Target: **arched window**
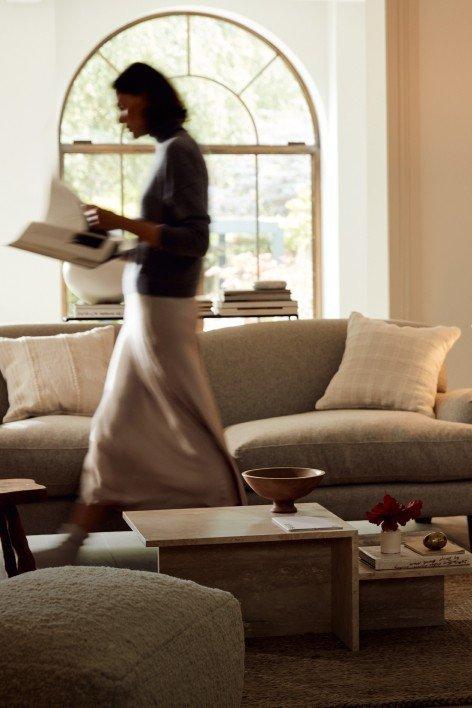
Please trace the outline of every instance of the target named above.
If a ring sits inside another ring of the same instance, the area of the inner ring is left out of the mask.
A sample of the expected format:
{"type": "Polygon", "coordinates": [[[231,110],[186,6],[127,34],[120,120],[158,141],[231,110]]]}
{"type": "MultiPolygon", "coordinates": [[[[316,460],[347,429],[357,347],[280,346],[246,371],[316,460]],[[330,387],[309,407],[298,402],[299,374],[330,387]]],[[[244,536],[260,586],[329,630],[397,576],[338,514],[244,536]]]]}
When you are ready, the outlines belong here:
{"type": "Polygon", "coordinates": [[[205,263],[204,291],[216,298],[223,288],[249,288],[257,278],[286,279],[299,302],[301,315],[308,318],[320,312],[319,291],[319,147],[316,115],[306,87],[290,62],[272,43],[236,22],[212,15],[188,12],[174,12],[145,18],[115,32],[87,57],[71,82],[63,107],[60,124],[61,174],[83,199],[132,217],[139,214],[139,199],[152,163],[155,144],[149,137],[134,141],[117,121],[116,99],[111,85],[116,76],[133,61],[146,61],[173,81],[189,109],[188,129],[200,144],[210,174],[211,247],[205,263]]]}

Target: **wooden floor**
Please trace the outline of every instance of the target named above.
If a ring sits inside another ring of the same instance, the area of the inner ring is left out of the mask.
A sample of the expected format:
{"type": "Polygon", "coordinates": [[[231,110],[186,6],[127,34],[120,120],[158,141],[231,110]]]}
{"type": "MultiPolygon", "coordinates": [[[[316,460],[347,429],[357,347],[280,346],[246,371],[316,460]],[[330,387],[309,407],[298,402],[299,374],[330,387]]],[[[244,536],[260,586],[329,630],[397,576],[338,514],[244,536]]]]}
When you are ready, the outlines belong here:
{"type": "MultiPolygon", "coordinates": [[[[79,555],[79,563],[83,565],[120,567],[151,571],[156,571],[156,549],[150,548],[145,548],[132,531],[106,532],[92,534],[87,540],[79,555]]],[[[435,518],[432,523],[443,530],[454,540],[460,544],[468,547],[467,517],[449,517],[447,518],[435,518]]],[[[54,547],[63,537],[57,534],[34,536],[29,536],[29,544],[33,552],[54,547]]],[[[360,534],[366,533],[367,529],[373,529],[372,525],[366,522],[354,522],[354,526],[359,530],[360,534]]],[[[6,577],[3,567],[3,559],[0,552],[0,579],[6,577]]],[[[417,528],[421,531],[421,527],[413,522],[409,528],[417,528]]]]}

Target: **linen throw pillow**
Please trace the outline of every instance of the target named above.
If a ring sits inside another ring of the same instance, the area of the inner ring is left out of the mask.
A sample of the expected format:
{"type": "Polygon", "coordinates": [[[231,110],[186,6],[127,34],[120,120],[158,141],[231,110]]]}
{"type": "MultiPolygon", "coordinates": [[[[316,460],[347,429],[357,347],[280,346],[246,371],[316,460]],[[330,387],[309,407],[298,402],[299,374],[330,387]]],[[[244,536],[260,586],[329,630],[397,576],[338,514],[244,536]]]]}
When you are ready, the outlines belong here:
{"type": "Polygon", "coordinates": [[[110,326],[98,327],[85,332],[47,336],[30,336],[13,339],[0,337],[0,370],[7,383],[9,408],[3,420],[4,423],[25,419],[32,416],[59,414],[72,414],[90,416],[95,412],[103,391],[106,373],[114,345],[115,335],[115,327],[110,326]]]}
{"type": "Polygon", "coordinates": [[[339,370],[332,379],[323,396],[316,404],[316,410],[364,408],[369,409],[388,409],[418,412],[433,417],[439,374],[447,354],[461,333],[459,328],[442,326],[417,328],[409,326],[400,326],[379,320],[369,319],[354,311],[349,319],[345,351],[339,370]]]}

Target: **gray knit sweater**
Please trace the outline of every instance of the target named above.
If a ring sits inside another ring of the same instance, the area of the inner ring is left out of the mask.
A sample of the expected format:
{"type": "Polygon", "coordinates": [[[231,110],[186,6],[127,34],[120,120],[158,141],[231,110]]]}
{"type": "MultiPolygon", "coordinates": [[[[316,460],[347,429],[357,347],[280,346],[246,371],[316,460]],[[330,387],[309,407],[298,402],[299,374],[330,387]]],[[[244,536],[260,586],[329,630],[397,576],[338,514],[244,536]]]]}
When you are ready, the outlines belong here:
{"type": "Polygon", "coordinates": [[[209,217],[207,211],[208,189],[208,177],[205,163],[197,143],[184,129],[180,128],[168,139],[160,143],[157,149],[156,161],[150,181],[143,195],[141,213],[142,218],[163,225],[162,238],[163,247],[158,249],[141,242],[132,256],[138,265],[136,287],[138,292],[145,295],[171,297],[191,297],[195,295],[199,279],[202,261],[209,244],[209,217]]]}

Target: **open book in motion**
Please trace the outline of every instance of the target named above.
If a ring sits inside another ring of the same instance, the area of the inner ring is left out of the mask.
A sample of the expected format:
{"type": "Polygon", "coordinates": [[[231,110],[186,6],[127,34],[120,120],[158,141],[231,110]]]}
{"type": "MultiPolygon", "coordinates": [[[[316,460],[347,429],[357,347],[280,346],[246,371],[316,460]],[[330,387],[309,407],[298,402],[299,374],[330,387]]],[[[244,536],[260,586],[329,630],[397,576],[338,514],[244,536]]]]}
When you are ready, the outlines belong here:
{"type": "MultiPolygon", "coordinates": [[[[89,268],[93,268],[125,253],[127,249],[123,249],[123,239],[100,233],[95,233],[88,231],[87,222],[83,213],[81,201],[64,183],[57,179],[53,179],[51,185],[49,208],[44,222],[31,222],[18,239],[11,243],[10,246],[89,268]]],[[[127,242],[128,248],[131,243],[127,242]]]]}

